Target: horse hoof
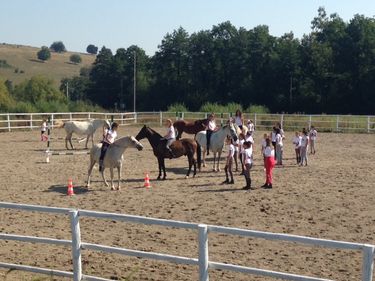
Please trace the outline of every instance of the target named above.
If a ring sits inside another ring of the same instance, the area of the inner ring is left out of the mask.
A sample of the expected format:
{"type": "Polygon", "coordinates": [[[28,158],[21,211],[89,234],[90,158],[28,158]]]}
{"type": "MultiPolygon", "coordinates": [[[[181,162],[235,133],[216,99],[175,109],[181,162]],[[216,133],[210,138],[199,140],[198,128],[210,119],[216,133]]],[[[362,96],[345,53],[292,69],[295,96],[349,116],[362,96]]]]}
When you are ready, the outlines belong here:
{"type": "Polygon", "coordinates": [[[190,176],[185,176],[185,179],[188,179],[189,177],[190,176]]]}
{"type": "Polygon", "coordinates": [[[117,187],[117,190],[120,191],[122,189],[119,187],[117,187]]]}
{"type": "Polygon", "coordinates": [[[206,164],[203,164],[203,167],[206,167],[206,164]]]}
{"type": "Polygon", "coordinates": [[[113,187],[111,187],[111,190],[117,190],[113,187]]]}

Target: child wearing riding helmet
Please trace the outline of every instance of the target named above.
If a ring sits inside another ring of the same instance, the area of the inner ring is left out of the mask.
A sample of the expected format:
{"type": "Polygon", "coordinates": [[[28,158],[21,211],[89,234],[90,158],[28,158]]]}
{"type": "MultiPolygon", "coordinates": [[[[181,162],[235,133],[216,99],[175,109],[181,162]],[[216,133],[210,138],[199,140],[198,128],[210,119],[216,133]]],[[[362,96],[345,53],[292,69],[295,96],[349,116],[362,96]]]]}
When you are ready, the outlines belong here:
{"type": "Polygon", "coordinates": [[[171,119],[167,119],[166,122],[167,132],[163,139],[167,141],[166,146],[166,148],[170,155],[169,158],[173,158],[174,156],[173,152],[170,147],[171,144],[176,140],[176,136],[175,131],[172,120],[171,119]]]}
{"type": "Polygon", "coordinates": [[[105,155],[106,152],[108,148],[115,140],[117,136],[118,124],[119,123],[114,122],[111,126],[111,128],[110,129],[105,126],[103,128],[103,138],[102,143],[101,152],[99,160],[99,171],[102,172],[103,170],[103,162],[105,155]]]}
{"type": "Polygon", "coordinates": [[[226,142],[228,154],[227,153],[226,164],[224,170],[225,170],[226,180],[222,183],[225,184],[234,184],[233,173],[232,169],[234,157],[235,149],[233,142],[233,139],[229,136],[227,136],[226,142]],[[229,181],[229,174],[231,179],[229,181]]]}
{"type": "Polygon", "coordinates": [[[211,136],[212,133],[218,130],[215,119],[215,117],[214,113],[211,113],[208,117],[208,125],[206,131],[206,139],[207,155],[209,155],[210,140],[211,136]]]}

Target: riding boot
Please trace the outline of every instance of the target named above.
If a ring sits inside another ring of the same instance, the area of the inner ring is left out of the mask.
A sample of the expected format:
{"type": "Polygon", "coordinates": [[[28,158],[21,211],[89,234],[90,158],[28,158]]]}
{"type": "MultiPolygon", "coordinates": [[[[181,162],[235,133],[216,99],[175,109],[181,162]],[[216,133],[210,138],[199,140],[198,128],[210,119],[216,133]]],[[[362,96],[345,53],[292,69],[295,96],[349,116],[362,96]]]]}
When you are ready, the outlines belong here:
{"type": "Polygon", "coordinates": [[[245,190],[247,190],[251,189],[251,179],[249,178],[245,178],[246,182],[246,186],[242,188],[245,190]]]}
{"type": "Polygon", "coordinates": [[[207,155],[209,155],[209,144],[207,144],[207,155]]]}
{"type": "Polygon", "coordinates": [[[169,159],[171,159],[175,157],[175,156],[171,148],[168,148],[169,154],[169,159]]]}

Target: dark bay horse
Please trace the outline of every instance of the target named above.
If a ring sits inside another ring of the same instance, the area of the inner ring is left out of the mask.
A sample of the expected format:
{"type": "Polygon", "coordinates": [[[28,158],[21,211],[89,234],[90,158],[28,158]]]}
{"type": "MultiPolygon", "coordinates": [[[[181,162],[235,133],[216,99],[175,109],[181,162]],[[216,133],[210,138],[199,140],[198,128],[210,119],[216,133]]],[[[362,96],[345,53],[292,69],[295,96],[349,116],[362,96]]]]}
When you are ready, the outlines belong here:
{"type": "Polygon", "coordinates": [[[175,129],[178,133],[176,138],[178,141],[181,137],[183,132],[185,132],[189,134],[194,134],[194,135],[201,131],[206,130],[206,125],[207,127],[209,119],[200,119],[202,120],[197,120],[193,122],[188,122],[184,120],[179,120],[173,123],[173,125],[175,129]]]}
{"type": "MultiPolygon", "coordinates": [[[[165,158],[170,158],[170,154],[166,147],[166,140],[162,140],[162,136],[148,126],[144,125],[140,131],[135,138],[139,140],[147,138],[149,142],[152,147],[154,155],[158,158],[159,174],[157,178],[159,181],[161,178],[162,169],[164,174],[162,179],[165,180],[166,178],[165,163],[165,158]]],[[[195,154],[197,154],[198,162],[198,168],[200,171],[201,163],[201,149],[195,140],[191,139],[181,139],[173,142],[170,147],[174,154],[174,158],[178,158],[184,155],[188,157],[189,167],[186,177],[187,179],[190,174],[192,166],[194,166],[193,176],[197,175],[196,174],[196,163],[195,154]]]]}

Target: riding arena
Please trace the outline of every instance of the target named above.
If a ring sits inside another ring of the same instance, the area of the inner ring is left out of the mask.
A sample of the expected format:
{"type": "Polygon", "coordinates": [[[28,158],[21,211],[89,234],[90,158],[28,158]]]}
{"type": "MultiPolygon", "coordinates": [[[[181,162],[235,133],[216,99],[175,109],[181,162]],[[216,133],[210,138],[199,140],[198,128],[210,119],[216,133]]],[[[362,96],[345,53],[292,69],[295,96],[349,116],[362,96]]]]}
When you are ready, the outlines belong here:
{"type": "MultiPolygon", "coordinates": [[[[204,266],[208,270],[210,280],[340,280],[372,280],[375,234],[374,181],[375,146],[374,117],[367,119],[362,131],[346,130],[339,119],[320,121],[314,116],[303,116],[288,124],[288,116],[270,116],[262,121],[260,116],[248,116],[258,121],[254,135],[254,165],[251,170],[251,178],[255,189],[248,191],[242,189],[245,181],[239,170],[234,172],[235,185],[223,185],[226,151],[221,155],[221,171],[213,171],[213,153],[205,157],[206,165],[193,176],[186,177],[189,166],[187,157],[165,158],[166,180],[157,180],[159,172],[158,161],[148,140],[140,139],[141,147],[128,143],[146,125],[161,135],[165,134],[164,120],[170,117],[173,121],[205,119],[206,115],[161,113],[115,114],[65,116],[66,121],[80,121],[92,118],[119,122],[118,139],[126,137],[120,177],[121,190],[111,190],[111,186],[106,186],[95,162],[92,170],[89,189],[87,183],[92,144],[89,140],[87,150],[83,139],[72,139],[75,149],[66,149],[64,128],[50,126],[50,143],[41,141],[39,126],[41,116],[27,117],[27,121],[5,116],[0,123],[2,141],[0,179],[0,280],[79,280],[77,276],[60,274],[59,271],[68,272],[79,266],[82,280],[204,280],[204,266]],[[265,178],[260,143],[264,133],[269,133],[275,121],[284,122],[285,138],[283,166],[274,168],[274,187],[269,189],[260,188],[265,178]],[[317,153],[309,156],[309,166],[296,166],[292,140],[295,131],[314,124],[319,133],[316,145],[317,153]],[[77,242],[72,236],[73,229],[77,231],[82,242],[79,259],[73,259],[77,242]],[[31,272],[33,267],[51,269],[47,275],[31,272]],[[31,266],[28,272],[5,264],[15,264],[31,266]],[[74,195],[67,196],[68,180],[73,182],[74,195]],[[7,206],[4,202],[23,204],[20,208],[7,206]],[[209,262],[201,263],[201,255],[207,255],[209,262]],[[181,257],[179,263],[171,262],[174,257],[181,257]],[[146,174],[151,184],[145,188],[146,174]],[[277,272],[290,274],[288,278],[277,272]],[[330,122],[332,130],[325,127],[330,122]],[[53,239],[61,242],[50,243],[53,239]],[[315,244],[314,239],[322,244],[315,244]]],[[[94,149],[102,137],[102,129],[98,127],[93,137],[94,149]]],[[[229,115],[218,114],[217,123],[225,126],[229,115]]],[[[107,180],[112,176],[108,168],[103,172],[107,180]]],[[[194,139],[194,135],[184,133],[182,138],[194,139]]],[[[56,114],[50,122],[64,118],[56,114]]],[[[114,181],[117,185],[117,170],[114,168],[114,181]]]]}

